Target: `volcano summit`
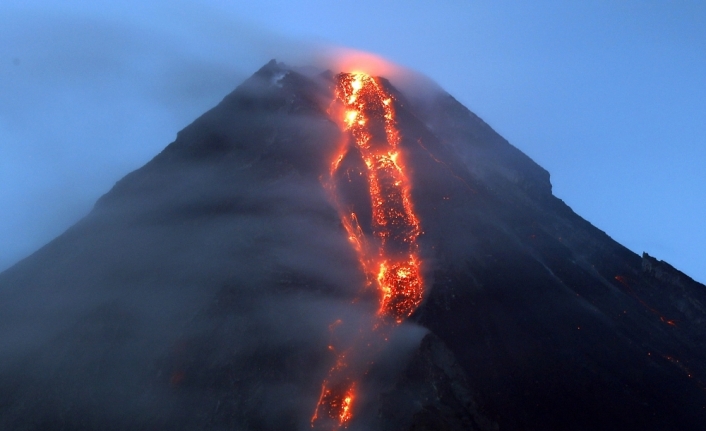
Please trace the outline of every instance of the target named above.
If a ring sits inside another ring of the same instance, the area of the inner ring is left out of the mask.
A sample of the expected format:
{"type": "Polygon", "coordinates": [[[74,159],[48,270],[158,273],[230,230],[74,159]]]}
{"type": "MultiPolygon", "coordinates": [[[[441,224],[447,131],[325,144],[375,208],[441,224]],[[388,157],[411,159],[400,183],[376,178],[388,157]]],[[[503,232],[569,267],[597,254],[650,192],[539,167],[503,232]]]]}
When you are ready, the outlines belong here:
{"type": "Polygon", "coordinates": [[[186,129],[149,163],[121,179],[82,220],[34,254],[0,274],[0,430],[498,430],[703,430],[706,423],[706,287],[650,255],[637,256],[588,223],[552,194],[549,174],[444,91],[401,91],[384,78],[357,73],[310,73],[271,61],[186,129]]]}

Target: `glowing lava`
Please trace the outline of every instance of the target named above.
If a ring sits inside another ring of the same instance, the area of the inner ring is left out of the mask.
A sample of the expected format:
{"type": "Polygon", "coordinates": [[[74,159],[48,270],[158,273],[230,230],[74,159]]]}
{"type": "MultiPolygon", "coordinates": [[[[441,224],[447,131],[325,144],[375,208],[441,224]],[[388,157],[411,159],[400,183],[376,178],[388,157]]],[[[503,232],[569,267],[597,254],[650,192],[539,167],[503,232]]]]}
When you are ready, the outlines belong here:
{"type": "MultiPolygon", "coordinates": [[[[381,295],[380,316],[391,317],[399,323],[414,312],[423,299],[423,283],[420,271],[417,240],[421,232],[418,218],[413,211],[410,182],[406,173],[399,147],[400,137],[396,126],[392,98],[374,78],[361,73],[353,74],[340,74],[337,78],[337,98],[344,105],[344,119],[346,127],[350,132],[367,168],[367,177],[372,209],[373,235],[377,240],[377,247],[370,249],[358,224],[355,213],[343,214],[343,221],[369,279],[375,280],[381,295]]],[[[332,175],[337,169],[343,155],[339,155],[332,167],[332,175]]]]}
{"type": "MultiPolygon", "coordinates": [[[[370,284],[376,286],[380,301],[377,315],[379,322],[374,329],[380,329],[380,324],[396,325],[411,315],[422,302],[424,290],[417,240],[421,232],[419,220],[414,212],[411,200],[411,187],[400,146],[400,136],[396,125],[392,94],[388,93],[377,79],[362,73],[343,73],[336,76],[336,101],[340,117],[336,118],[349,133],[348,140],[331,164],[329,188],[338,205],[343,225],[370,284]],[[355,212],[348,208],[341,208],[337,194],[335,178],[347,153],[353,148],[358,151],[363,161],[370,199],[372,239],[367,237],[355,212]]],[[[327,379],[323,384],[319,401],[311,422],[313,426],[331,426],[335,429],[346,427],[353,416],[356,384],[343,352],[338,358],[327,379]]],[[[386,339],[385,335],[378,333],[379,338],[386,339]]]]}
{"type": "Polygon", "coordinates": [[[346,427],[352,416],[351,408],[355,397],[356,384],[348,379],[336,385],[332,386],[326,380],[322,386],[322,392],[316,410],[312,419],[312,426],[317,423],[321,425],[323,423],[334,428],[346,427]]]}

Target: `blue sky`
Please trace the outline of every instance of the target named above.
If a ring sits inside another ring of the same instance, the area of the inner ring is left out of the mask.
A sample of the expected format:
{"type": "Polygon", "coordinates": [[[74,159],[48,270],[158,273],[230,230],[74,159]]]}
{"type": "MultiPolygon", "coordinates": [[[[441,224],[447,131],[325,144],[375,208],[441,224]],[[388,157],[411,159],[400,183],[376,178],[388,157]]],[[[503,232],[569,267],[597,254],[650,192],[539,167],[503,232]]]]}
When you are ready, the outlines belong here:
{"type": "Polygon", "coordinates": [[[579,214],[638,254],[644,251],[670,263],[703,283],[706,278],[706,115],[706,3],[698,1],[544,1],[522,2],[486,1],[316,1],[282,2],[183,1],[63,2],[4,0],[0,8],[0,249],[0,271],[38,248],[86,214],[95,200],[125,174],[141,166],[175,138],[175,133],[213,105],[270,58],[302,63],[320,47],[336,45],[372,52],[429,76],[551,173],[554,192],[579,214]]]}

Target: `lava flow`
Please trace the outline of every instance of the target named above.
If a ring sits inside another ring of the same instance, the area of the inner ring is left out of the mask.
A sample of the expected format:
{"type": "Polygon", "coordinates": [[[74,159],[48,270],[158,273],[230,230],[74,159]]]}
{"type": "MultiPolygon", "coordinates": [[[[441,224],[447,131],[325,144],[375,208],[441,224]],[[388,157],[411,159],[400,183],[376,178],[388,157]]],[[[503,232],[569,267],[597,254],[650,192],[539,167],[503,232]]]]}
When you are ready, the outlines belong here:
{"type": "MultiPolygon", "coordinates": [[[[370,285],[376,286],[380,303],[377,315],[379,323],[375,325],[374,331],[380,328],[380,323],[387,326],[399,324],[416,310],[422,301],[424,293],[417,239],[422,232],[411,201],[411,188],[400,147],[400,137],[396,124],[392,97],[374,77],[361,73],[341,73],[336,78],[336,100],[338,108],[331,111],[341,113],[337,119],[349,133],[348,140],[332,163],[329,188],[339,208],[343,225],[370,285]],[[372,239],[367,237],[355,212],[349,208],[342,208],[337,195],[335,176],[341,168],[341,162],[352,147],[358,151],[363,162],[370,200],[372,239]]],[[[347,426],[352,417],[356,392],[355,373],[348,367],[346,357],[355,347],[339,356],[322,387],[320,398],[311,422],[313,426],[331,426],[335,429],[347,426]]],[[[387,339],[379,331],[377,337],[387,339]]]]}
{"type": "MultiPolygon", "coordinates": [[[[416,240],[420,234],[420,225],[412,207],[410,182],[406,174],[399,147],[400,137],[395,122],[392,98],[374,78],[361,73],[338,75],[337,90],[337,99],[343,103],[345,125],[350,132],[367,168],[367,178],[372,209],[373,235],[377,240],[377,247],[369,247],[359,226],[355,212],[342,214],[343,221],[364,269],[369,277],[375,280],[381,295],[380,316],[392,318],[399,323],[413,313],[422,301],[423,287],[416,240]]],[[[332,165],[332,175],[338,168],[343,152],[332,165]]]]}

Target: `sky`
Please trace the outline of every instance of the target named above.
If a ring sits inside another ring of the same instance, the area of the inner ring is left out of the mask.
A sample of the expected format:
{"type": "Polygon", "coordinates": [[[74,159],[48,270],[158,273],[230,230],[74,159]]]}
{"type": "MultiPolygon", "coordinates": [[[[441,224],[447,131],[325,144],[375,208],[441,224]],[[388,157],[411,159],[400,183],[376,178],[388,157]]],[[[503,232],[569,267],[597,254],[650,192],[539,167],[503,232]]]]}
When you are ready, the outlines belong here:
{"type": "Polygon", "coordinates": [[[90,211],[94,202],[125,174],[141,166],[174,140],[177,132],[215,104],[271,58],[303,65],[321,50],[335,46],[370,52],[428,76],[551,173],[554,193],[580,215],[637,254],[644,251],[675,266],[702,283],[706,281],[706,120],[706,3],[699,1],[464,1],[271,1],[69,1],[3,0],[0,11],[0,271],[49,242],[90,211]]]}

